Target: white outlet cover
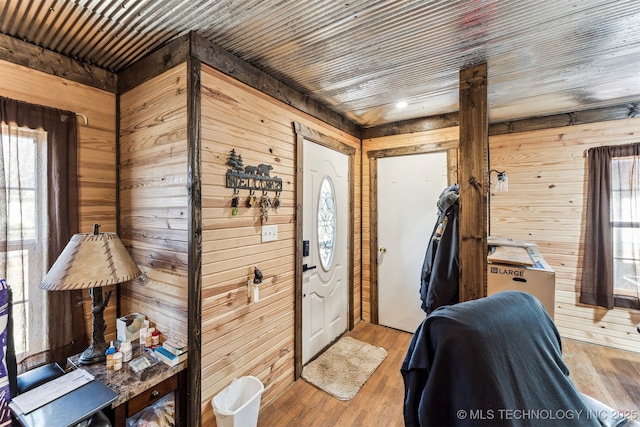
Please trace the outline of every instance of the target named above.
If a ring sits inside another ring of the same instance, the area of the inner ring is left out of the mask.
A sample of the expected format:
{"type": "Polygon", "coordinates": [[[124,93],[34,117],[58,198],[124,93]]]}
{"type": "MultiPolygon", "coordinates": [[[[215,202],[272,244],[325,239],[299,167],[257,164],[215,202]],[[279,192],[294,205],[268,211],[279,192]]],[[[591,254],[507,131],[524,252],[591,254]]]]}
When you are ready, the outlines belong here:
{"type": "Polygon", "coordinates": [[[262,228],[262,242],[268,242],[277,240],[277,225],[263,225],[262,228]]]}

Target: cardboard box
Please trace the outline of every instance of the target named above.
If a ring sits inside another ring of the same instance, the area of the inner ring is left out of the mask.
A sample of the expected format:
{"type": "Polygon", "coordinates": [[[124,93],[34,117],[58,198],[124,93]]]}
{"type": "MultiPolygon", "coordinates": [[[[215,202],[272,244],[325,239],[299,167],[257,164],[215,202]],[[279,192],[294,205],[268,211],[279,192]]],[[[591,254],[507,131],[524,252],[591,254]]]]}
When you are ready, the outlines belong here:
{"type": "Polygon", "coordinates": [[[139,330],[144,325],[145,315],[138,313],[133,313],[117,319],[116,324],[117,340],[121,342],[128,341],[137,340],[139,337],[139,330]]]}
{"type": "MultiPolygon", "coordinates": [[[[516,290],[526,292],[534,296],[539,299],[552,319],[554,318],[555,298],[555,272],[546,262],[539,252],[537,246],[532,242],[523,242],[523,248],[525,248],[533,264],[532,266],[511,265],[504,263],[489,262],[487,266],[487,295],[491,295],[504,290],[516,290]]],[[[489,253],[491,254],[495,247],[489,246],[489,253]]]]}

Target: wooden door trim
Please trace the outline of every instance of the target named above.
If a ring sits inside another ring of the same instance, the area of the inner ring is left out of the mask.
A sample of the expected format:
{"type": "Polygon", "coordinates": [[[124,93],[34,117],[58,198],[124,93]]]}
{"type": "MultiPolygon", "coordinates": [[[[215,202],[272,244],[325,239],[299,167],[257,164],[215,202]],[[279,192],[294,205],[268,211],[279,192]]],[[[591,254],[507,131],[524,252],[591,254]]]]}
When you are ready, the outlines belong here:
{"type": "MultiPolygon", "coordinates": [[[[305,139],[348,156],[348,184],[349,212],[354,212],[355,198],[355,159],[356,149],[336,139],[297,122],[293,122],[294,133],[296,137],[295,144],[296,157],[295,162],[296,177],[295,196],[296,205],[295,210],[295,297],[294,308],[295,314],[294,329],[294,376],[295,380],[300,378],[302,370],[302,268],[303,223],[302,221],[303,205],[303,143],[305,139]]],[[[354,314],[355,309],[354,294],[354,220],[353,215],[349,215],[347,227],[348,287],[348,330],[353,329],[355,323],[354,314]]]]}
{"type": "Polygon", "coordinates": [[[449,186],[457,181],[457,175],[458,141],[450,141],[445,143],[427,144],[409,146],[395,147],[387,149],[372,150],[366,153],[369,159],[369,191],[370,245],[370,280],[369,284],[370,306],[370,322],[374,324],[379,324],[378,277],[378,205],[377,201],[378,197],[377,193],[378,179],[378,159],[383,158],[420,154],[433,153],[443,151],[447,151],[448,177],[449,186]],[[452,167],[455,161],[457,167],[452,167]]]}

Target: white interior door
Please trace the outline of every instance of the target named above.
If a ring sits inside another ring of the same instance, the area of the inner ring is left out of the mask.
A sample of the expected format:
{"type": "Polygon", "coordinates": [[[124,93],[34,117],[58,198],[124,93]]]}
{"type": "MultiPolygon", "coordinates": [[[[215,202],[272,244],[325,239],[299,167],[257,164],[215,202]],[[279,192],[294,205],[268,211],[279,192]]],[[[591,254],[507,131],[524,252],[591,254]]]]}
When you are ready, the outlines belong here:
{"type": "Polygon", "coordinates": [[[302,287],[303,298],[302,311],[302,364],[307,362],[347,329],[348,293],[347,227],[348,215],[348,156],[305,139],[303,149],[303,239],[308,242],[308,256],[303,256],[303,262],[309,269],[303,272],[302,287]]]}
{"type": "Polygon", "coordinates": [[[378,182],[377,192],[378,230],[378,320],[380,324],[413,333],[425,316],[420,299],[421,270],[428,244],[437,219],[437,206],[438,196],[447,186],[447,152],[430,153],[383,158],[377,160],[378,182]]]}

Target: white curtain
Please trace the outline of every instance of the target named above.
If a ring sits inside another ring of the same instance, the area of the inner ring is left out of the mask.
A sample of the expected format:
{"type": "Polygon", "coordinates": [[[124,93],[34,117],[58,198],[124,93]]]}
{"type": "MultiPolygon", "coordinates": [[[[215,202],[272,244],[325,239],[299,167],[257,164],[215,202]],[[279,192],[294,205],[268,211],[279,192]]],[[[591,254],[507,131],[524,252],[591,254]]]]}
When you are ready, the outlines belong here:
{"type": "MultiPolygon", "coordinates": [[[[12,321],[15,326],[13,333],[13,342],[17,353],[24,353],[28,347],[28,326],[32,318],[27,311],[33,302],[39,311],[46,305],[43,292],[35,293],[31,289],[39,283],[32,284],[30,278],[42,277],[44,267],[37,257],[44,255],[40,251],[32,249],[36,246],[43,246],[42,242],[38,245],[36,235],[37,219],[34,210],[36,203],[37,182],[35,180],[36,171],[34,161],[37,147],[32,140],[36,133],[30,137],[14,124],[3,123],[0,135],[0,186],[5,190],[0,193],[0,278],[5,279],[12,291],[13,299],[12,321]],[[28,302],[32,297],[38,301],[28,302]],[[40,265],[40,271],[34,271],[40,265]]],[[[37,353],[44,350],[43,341],[33,337],[32,342],[41,344],[32,349],[37,353]]]]}

